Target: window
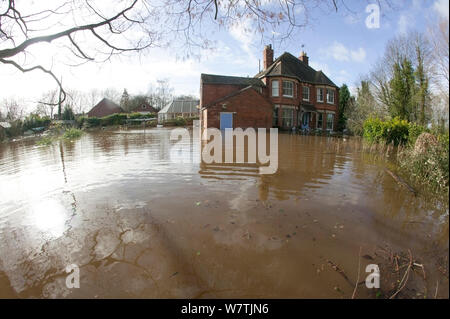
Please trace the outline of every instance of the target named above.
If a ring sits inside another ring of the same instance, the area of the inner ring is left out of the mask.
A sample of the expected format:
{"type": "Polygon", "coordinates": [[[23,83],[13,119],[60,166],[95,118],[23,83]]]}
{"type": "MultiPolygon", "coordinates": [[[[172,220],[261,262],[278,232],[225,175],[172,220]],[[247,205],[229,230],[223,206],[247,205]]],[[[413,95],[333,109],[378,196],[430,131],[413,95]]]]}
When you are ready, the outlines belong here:
{"type": "Polygon", "coordinates": [[[278,116],[279,106],[277,105],[276,104],[273,110],[273,125],[271,126],[277,127],[278,125],[278,116]]]}
{"type": "Polygon", "coordinates": [[[287,109],[282,109],[282,115],[283,113],[282,120],[282,126],[285,127],[292,127],[293,125],[293,109],[289,109],[291,108],[287,109]]]}
{"type": "Polygon", "coordinates": [[[333,130],[333,126],[334,114],[329,113],[328,112],[327,117],[326,129],[331,131],[333,130]]]}
{"type": "Polygon", "coordinates": [[[310,90],[309,92],[309,87],[305,86],[303,86],[303,100],[308,101],[309,101],[309,96],[310,90]]]}
{"type": "Polygon", "coordinates": [[[328,89],[327,90],[327,103],[332,104],[334,104],[334,90],[328,89]]]}
{"type": "Polygon", "coordinates": [[[317,116],[317,127],[318,129],[322,129],[323,125],[323,113],[318,113],[317,116]]]}
{"type": "Polygon", "coordinates": [[[293,97],[293,93],[294,89],[293,88],[294,86],[292,81],[283,81],[283,96],[289,97],[293,97]]]}
{"type": "Polygon", "coordinates": [[[317,88],[317,102],[322,102],[324,101],[323,97],[324,99],[323,92],[323,88],[317,88]]]}
{"type": "Polygon", "coordinates": [[[279,96],[279,81],[277,80],[272,80],[272,96],[277,97],[279,96]]]}

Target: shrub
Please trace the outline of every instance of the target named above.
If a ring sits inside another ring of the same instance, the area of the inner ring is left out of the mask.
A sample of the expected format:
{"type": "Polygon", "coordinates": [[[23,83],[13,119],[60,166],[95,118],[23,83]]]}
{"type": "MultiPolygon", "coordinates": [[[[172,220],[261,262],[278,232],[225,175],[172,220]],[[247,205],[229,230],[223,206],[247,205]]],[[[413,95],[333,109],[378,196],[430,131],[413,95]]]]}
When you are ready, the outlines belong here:
{"type": "Polygon", "coordinates": [[[372,143],[379,143],[383,142],[387,144],[401,145],[406,143],[408,141],[410,124],[406,120],[402,120],[396,117],[396,118],[387,121],[383,121],[378,118],[370,118],[365,121],[363,125],[364,132],[363,135],[365,139],[372,143]]]}
{"type": "Polygon", "coordinates": [[[38,145],[40,145],[47,146],[52,144],[54,140],[53,137],[49,136],[45,136],[43,137],[35,143],[38,145]]]}
{"type": "Polygon", "coordinates": [[[183,117],[178,117],[174,120],[174,124],[177,126],[185,126],[187,122],[186,121],[183,117]]]}
{"type": "Polygon", "coordinates": [[[418,137],[424,132],[426,131],[424,127],[415,123],[409,123],[408,134],[408,144],[412,146],[414,146],[418,137]]]}
{"type": "Polygon", "coordinates": [[[101,118],[95,117],[87,117],[84,121],[84,123],[87,123],[87,126],[90,127],[95,127],[99,126],[101,122],[100,119],[101,118]]]}
{"type": "Polygon", "coordinates": [[[83,127],[83,125],[87,124],[88,118],[87,116],[80,116],[76,118],[76,122],[78,127],[81,128],[83,127]]]}
{"type": "Polygon", "coordinates": [[[100,118],[100,123],[102,126],[115,125],[120,125],[125,124],[125,123],[127,119],[127,114],[121,113],[115,113],[117,114],[113,114],[100,118]]]}
{"type": "Polygon", "coordinates": [[[63,138],[66,139],[75,139],[81,137],[83,133],[83,131],[79,129],[73,128],[69,128],[71,129],[66,130],[64,134],[63,133],[63,138]]]}
{"type": "Polygon", "coordinates": [[[402,169],[410,174],[410,175],[416,182],[428,185],[433,190],[448,193],[449,189],[449,136],[447,132],[446,134],[442,134],[437,137],[438,142],[434,144],[429,144],[425,152],[415,152],[413,148],[408,148],[399,155],[399,163],[402,169]]]}
{"type": "Polygon", "coordinates": [[[74,120],[75,118],[75,116],[73,110],[70,106],[66,105],[63,111],[62,118],[62,120],[74,120]]]}
{"type": "Polygon", "coordinates": [[[51,119],[47,116],[41,117],[39,115],[35,114],[30,114],[30,115],[26,117],[23,123],[22,128],[23,126],[23,131],[26,131],[32,128],[43,127],[47,128],[50,124],[51,123],[51,119]]]}
{"type": "Polygon", "coordinates": [[[138,113],[140,112],[137,112],[129,114],[129,118],[132,119],[143,119],[152,118],[156,117],[156,114],[150,113],[146,114],[138,113]]]}

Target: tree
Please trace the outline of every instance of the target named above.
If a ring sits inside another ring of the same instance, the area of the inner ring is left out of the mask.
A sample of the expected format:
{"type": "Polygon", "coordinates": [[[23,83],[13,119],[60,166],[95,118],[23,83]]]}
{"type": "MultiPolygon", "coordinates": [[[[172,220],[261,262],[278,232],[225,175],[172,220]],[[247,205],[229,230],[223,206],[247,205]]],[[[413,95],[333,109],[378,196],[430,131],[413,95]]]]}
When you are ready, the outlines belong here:
{"type": "Polygon", "coordinates": [[[75,119],[75,115],[71,106],[70,105],[66,105],[62,114],[62,120],[66,120],[66,121],[70,120],[74,120],[75,119]]]}
{"type": "Polygon", "coordinates": [[[430,93],[428,88],[429,86],[429,81],[425,73],[424,68],[424,57],[423,57],[419,47],[416,47],[417,53],[418,64],[416,70],[414,74],[416,83],[414,102],[420,106],[418,111],[416,107],[414,108],[415,114],[415,120],[419,122],[422,126],[426,124],[426,112],[428,108],[428,104],[430,93]]]}
{"type": "Polygon", "coordinates": [[[170,85],[168,79],[158,79],[157,82],[157,86],[156,91],[154,95],[154,100],[155,104],[154,104],[157,109],[161,109],[164,107],[172,100],[173,96],[172,91],[173,93],[173,89],[170,85]]]}
{"type": "Polygon", "coordinates": [[[441,127],[445,126],[444,123],[448,123],[449,103],[449,25],[449,19],[444,19],[429,28],[429,39],[432,49],[431,51],[432,55],[432,67],[433,76],[431,80],[431,83],[436,90],[437,96],[432,97],[432,99],[437,102],[432,104],[435,119],[441,127]]]}
{"type": "Polygon", "coordinates": [[[120,105],[125,112],[129,112],[130,110],[129,95],[126,89],[124,89],[120,102],[120,105]]]}
{"type": "Polygon", "coordinates": [[[409,59],[403,58],[401,62],[394,65],[394,72],[393,77],[390,82],[390,88],[392,92],[392,99],[389,107],[389,111],[392,117],[398,117],[405,120],[411,120],[414,113],[413,96],[414,98],[414,71],[411,63],[409,59]]]}
{"type": "MultiPolygon", "coordinates": [[[[214,30],[236,27],[244,21],[249,23],[248,31],[258,33],[272,39],[275,31],[280,31],[280,41],[289,37],[295,32],[309,24],[310,11],[321,7],[328,11],[349,10],[343,1],[327,0],[308,1],[304,0],[282,0],[275,3],[253,0],[220,1],[216,0],[163,0],[159,1],[141,0],[123,0],[114,2],[93,0],[77,1],[62,0],[58,3],[46,1],[20,2],[13,0],[0,0],[0,64],[9,65],[23,72],[40,70],[53,78],[61,90],[63,103],[66,97],[60,78],[52,71],[53,61],[46,65],[38,64],[28,64],[26,57],[32,56],[37,44],[46,43],[51,47],[60,49],[66,59],[58,62],[73,66],[92,61],[105,61],[116,55],[131,52],[142,52],[151,47],[171,45],[183,49],[188,57],[193,47],[206,48],[214,47],[214,30]]],[[[378,0],[379,6],[386,1],[378,0]]]]}
{"type": "Polygon", "coordinates": [[[377,107],[376,100],[371,91],[371,83],[366,79],[361,80],[360,86],[357,89],[357,96],[356,100],[352,97],[350,98],[346,109],[344,112],[345,116],[347,119],[347,128],[353,133],[357,135],[362,135],[363,131],[363,124],[366,119],[372,116],[375,117],[383,117],[383,113],[381,109],[377,107]]]}
{"type": "Polygon", "coordinates": [[[41,116],[47,116],[53,120],[54,110],[58,102],[58,98],[59,94],[58,90],[54,89],[43,93],[39,101],[38,103],[37,101],[36,111],[35,113],[41,116]]]}
{"type": "Polygon", "coordinates": [[[109,59],[114,55],[132,51],[142,51],[154,44],[156,40],[155,35],[148,28],[146,22],[150,15],[145,10],[146,1],[121,1],[120,6],[114,6],[116,12],[108,15],[102,12],[110,11],[107,5],[98,1],[61,1],[59,6],[54,3],[29,6],[25,3],[17,4],[15,0],[0,0],[0,64],[10,65],[23,72],[28,72],[39,70],[51,76],[59,86],[62,94],[62,102],[66,97],[66,93],[63,88],[61,81],[50,68],[39,64],[33,65],[25,65],[23,61],[38,43],[47,43],[66,48],[68,54],[73,60],[74,65],[98,59],[105,61],[109,59]],[[137,32],[141,35],[133,41],[127,40],[129,35],[137,32]],[[88,49],[86,43],[87,39],[92,42],[88,49]],[[129,46],[119,45],[127,42],[131,42],[129,46]]]}
{"type": "Polygon", "coordinates": [[[21,119],[24,117],[24,109],[22,105],[22,102],[14,98],[9,98],[11,99],[5,99],[1,102],[0,109],[1,109],[5,110],[3,111],[5,118],[9,121],[13,121],[21,119]]]}
{"type": "Polygon", "coordinates": [[[339,107],[338,116],[339,114],[337,125],[337,131],[343,131],[346,127],[346,120],[347,122],[346,114],[346,110],[348,109],[351,97],[350,91],[349,90],[346,84],[343,84],[340,89],[339,92],[339,107]]]}

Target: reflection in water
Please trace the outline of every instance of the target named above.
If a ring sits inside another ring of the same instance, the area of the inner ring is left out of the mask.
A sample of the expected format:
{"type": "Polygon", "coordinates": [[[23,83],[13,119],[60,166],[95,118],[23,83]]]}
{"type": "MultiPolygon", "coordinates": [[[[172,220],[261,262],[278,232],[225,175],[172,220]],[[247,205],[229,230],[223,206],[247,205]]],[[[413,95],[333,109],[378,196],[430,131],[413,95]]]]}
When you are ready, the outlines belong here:
{"type": "MultiPolygon", "coordinates": [[[[192,162],[192,158],[200,152],[198,139],[192,144],[169,140],[171,130],[163,129],[104,131],[88,133],[75,142],[59,142],[47,147],[37,147],[32,139],[0,144],[0,296],[41,297],[277,297],[314,297],[337,298],[351,296],[354,287],[349,287],[335,271],[326,268],[327,258],[339,264],[349,277],[356,278],[359,245],[365,249],[386,243],[399,250],[411,249],[432,264],[437,251],[448,255],[448,205],[423,194],[415,197],[395,183],[384,171],[387,163],[362,152],[359,140],[279,134],[279,169],[274,175],[260,175],[258,164],[231,164],[192,162]],[[80,266],[82,276],[81,289],[70,290],[65,287],[64,266],[74,263],[80,266]],[[335,291],[336,285],[343,293],[335,291]]],[[[435,280],[432,268],[426,275],[435,280]]],[[[361,296],[370,296],[369,292],[361,290],[361,296]]],[[[441,283],[442,291],[449,286],[441,283]]]]}
{"type": "Polygon", "coordinates": [[[31,224],[38,229],[38,231],[42,232],[47,235],[54,237],[58,237],[62,235],[65,230],[66,214],[65,208],[55,200],[48,200],[46,201],[41,201],[36,203],[31,206],[31,213],[30,211],[32,217],[31,224]]]}

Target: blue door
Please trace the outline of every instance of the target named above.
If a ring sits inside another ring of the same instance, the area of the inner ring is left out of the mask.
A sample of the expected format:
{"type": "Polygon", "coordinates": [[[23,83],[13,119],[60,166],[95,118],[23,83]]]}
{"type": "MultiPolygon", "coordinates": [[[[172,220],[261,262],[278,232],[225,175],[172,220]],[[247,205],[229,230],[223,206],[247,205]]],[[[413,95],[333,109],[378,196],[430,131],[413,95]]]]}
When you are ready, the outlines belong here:
{"type": "Polygon", "coordinates": [[[231,113],[220,113],[220,129],[223,130],[227,128],[233,128],[233,114],[231,113]]]}

